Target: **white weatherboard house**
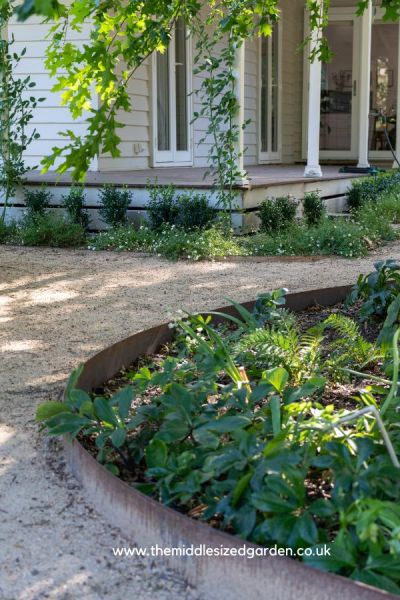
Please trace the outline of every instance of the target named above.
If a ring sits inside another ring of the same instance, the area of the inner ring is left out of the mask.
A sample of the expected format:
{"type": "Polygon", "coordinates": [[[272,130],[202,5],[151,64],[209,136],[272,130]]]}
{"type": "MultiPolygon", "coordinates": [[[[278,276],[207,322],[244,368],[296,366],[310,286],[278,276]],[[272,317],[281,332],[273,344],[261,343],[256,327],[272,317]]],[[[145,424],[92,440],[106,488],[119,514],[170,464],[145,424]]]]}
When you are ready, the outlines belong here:
{"type": "MultiPolygon", "coordinates": [[[[354,3],[349,0],[332,0],[327,35],[334,57],[328,65],[308,61],[309,47],[303,51],[298,48],[308,32],[303,0],[281,0],[282,19],[270,38],[247,42],[237,53],[237,93],[243,113],[237,117],[251,120],[238,144],[245,150],[242,159],[249,178],[238,187],[237,206],[250,212],[267,196],[278,196],[290,193],[300,198],[306,190],[319,189],[335,208],[333,199],[342,197],[353,175],[339,173],[339,166],[348,163],[364,167],[371,162],[391,167],[393,163],[380,112],[389,118],[388,133],[396,152],[400,156],[400,143],[396,139],[396,116],[400,114],[399,71],[399,24],[383,22],[380,9],[369,6],[362,17],[357,17],[354,3]]],[[[104,154],[97,157],[87,178],[89,206],[95,206],[98,185],[107,182],[133,186],[135,208],[143,211],[147,196],[145,188],[147,179],[157,177],[160,184],[171,182],[184,189],[202,188],[210,190],[210,181],[203,179],[209,144],[200,143],[208,124],[201,118],[192,123],[192,113],[199,108],[195,92],[200,83],[193,72],[193,39],[187,36],[184,25],[178,21],[168,52],[154,56],[139,68],[129,85],[134,107],[133,112],[121,114],[120,120],[127,125],[122,130],[121,158],[114,159],[104,154]]],[[[37,85],[34,93],[47,98],[35,111],[34,125],[42,136],[28,148],[26,159],[31,166],[37,165],[53,146],[65,143],[59,132],[68,128],[79,134],[85,134],[84,119],[73,121],[67,108],[61,106],[59,95],[51,92],[52,82],[44,67],[45,40],[48,27],[35,17],[24,23],[10,22],[7,36],[14,36],[18,49],[26,47],[27,51],[18,68],[20,74],[29,74],[37,85]]],[[[68,175],[59,179],[53,172],[40,177],[37,172],[29,175],[29,184],[45,181],[56,184],[56,201],[69,183],[68,175]]],[[[89,25],[80,34],[71,32],[71,38],[83,42],[88,39],[89,25]]],[[[99,101],[93,96],[93,105],[99,101]]]]}

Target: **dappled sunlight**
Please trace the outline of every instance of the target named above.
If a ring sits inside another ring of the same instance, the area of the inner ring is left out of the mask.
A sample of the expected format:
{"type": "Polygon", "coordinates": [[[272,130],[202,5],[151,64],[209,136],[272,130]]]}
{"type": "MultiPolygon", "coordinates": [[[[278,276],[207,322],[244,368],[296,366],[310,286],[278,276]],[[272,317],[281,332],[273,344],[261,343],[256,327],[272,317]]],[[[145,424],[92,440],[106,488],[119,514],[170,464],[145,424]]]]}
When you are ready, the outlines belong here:
{"type": "Polygon", "coordinates": [[[25,339],[27,340],[18,340],[6,342],[0,346],[0,352],[23,352],[36,350],[41,349],[44,347],[43,343],[38,340],[25,339]]]}
{"type": "Polygon", "coordinates": [[[78,296],[78,292],[71,291],[67,291],[55,290],[48,286],[48,287],[32,292],[29,295],[31,303],[36,304],[49,304],[69,300],[78,296]]]}
{"type": "Polygon", "coordinates": [[[11,428],[2,426],[0,428],[0,476],[4,474],[7,469],[15,462],[10,453],[5,451],[7,450],[4,447],[8,445],[11,441],[15,433],[11,428]]]}
{"type": "MultiPolygon", "coordinates": [[[[81,573],[77,573],[70,577],[66,578],[63,582],[56,585],[53,579],[50,576],[24,588],[17,600],[30,600],[33,598],[47,597],[56,598],[67,598],[67,596],[72,599],[75,588],[76,598],[80,596],[79,591],[80,587],[87,583],[88,575],[81,573]],[[51,596],[49,593],[51,589],[51,596]]],[[[63,569],[65,572],[65,565],[63,569]]]]}

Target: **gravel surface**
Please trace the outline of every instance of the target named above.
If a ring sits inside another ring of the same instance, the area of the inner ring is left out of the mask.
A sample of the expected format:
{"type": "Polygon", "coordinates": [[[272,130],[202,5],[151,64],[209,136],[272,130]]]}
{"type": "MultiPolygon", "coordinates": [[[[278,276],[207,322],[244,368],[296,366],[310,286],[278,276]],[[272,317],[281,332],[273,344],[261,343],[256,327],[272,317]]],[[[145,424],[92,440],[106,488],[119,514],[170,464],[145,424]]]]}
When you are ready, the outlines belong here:
{"type": "MultiPolygon", "coordinates": [[[[359,273],[371,270],[373,261],[379,258],[400,258],[400,244],[396,243],[365,259],[349,261],[337,258],[308,261],[273,261],[261,258],[208,263],[169,262],[157,258],[115,253],[8,247],[0,246],[0,400],[0,600],[37,600],[45,598],[68,600],[127,599],[197,599],[199,595],[160,561],[113,558],[111,547],[126,544],[118,531],[112,528],[86,502],[78,485],[65,467],[58,444],[47,440],[39,433],[33,417],[37,404],[47,399],[60,399],[67,374],[81,362],[100,349],[137,331],[164,321],[179,308],[200,310],[223,305],[225,295],[243,301],[252,299],[260,292],[284,286],[293,291],[351,283],[359,273]]],[[[140,540],[130,540],[130,544],[140,544],[140,540]]]]}

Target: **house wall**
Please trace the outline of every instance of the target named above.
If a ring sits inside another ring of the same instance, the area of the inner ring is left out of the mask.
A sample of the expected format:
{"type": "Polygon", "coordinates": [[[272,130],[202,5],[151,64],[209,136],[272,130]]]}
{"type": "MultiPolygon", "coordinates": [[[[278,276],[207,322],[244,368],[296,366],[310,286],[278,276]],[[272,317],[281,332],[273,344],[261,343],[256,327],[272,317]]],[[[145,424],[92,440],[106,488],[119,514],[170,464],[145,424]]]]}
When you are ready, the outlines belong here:
{"type": "MultiPolygon", "coordinates": [[[[34,140],[25,153],[25,163],[31,168],[37,166],[45,155],[49,153],[52,146],[63,146],[67,143],[60,132],[70,128],[76,135],[84,135],[86,131],[85,115],[75,120],[72,117],[67,107],[62,107],[60,93],[55,93],[50,91],[55,82],[46,71],[44,64],[44,58],[47,45],[46,36],[51,26],[41,23],[42,19],[38,17],[31,17],[25,22],[19,22],[15,19],[11,20],[8,26],[8,39],[14,36],[15,42],[12,47],[18,54],[25,47],[26,52],[16,69],[16,73],[23,77],[29,75],[37,86],[29,91],[29,96],[45,97],[45,101],[40,103],[33,113],[34,117],[28,128],[29,132],[35,127],[40,134],[40,139],[34,140]]],[[[82,44],[89,39],[90,25],[89,23],[79,32],[69,31],[66,39],[82,44]]],[[[97,170],[97,159],[92,162],[91,170],[97,170]]],[[[92,104],[96,105],[97,99],[93,94],[92,104]]]]}
{"type": "Polygon", "coordinates": [[[304,2],[300,0],[281,0],[280,6],[282,13],[282,138],[282,163],[293,163],[301,160],[302,110],[303,78],[303,53],[299,47],[304,38],[304,2]]]}
{"type": "Polygon", "coordinates": [[[121,156],[113,159],[110,154],[100,154],[98,161],[100,171],[109,171],[143,169],[151,167],[151,59],[147,59],[139,68],[129,82],[128,91],[131,101],[132,111],[128,113],[121,111],[117,114],[117,120],[126,126],[119,129],[117,133],[121,139],[120,148],[121,156]]]}

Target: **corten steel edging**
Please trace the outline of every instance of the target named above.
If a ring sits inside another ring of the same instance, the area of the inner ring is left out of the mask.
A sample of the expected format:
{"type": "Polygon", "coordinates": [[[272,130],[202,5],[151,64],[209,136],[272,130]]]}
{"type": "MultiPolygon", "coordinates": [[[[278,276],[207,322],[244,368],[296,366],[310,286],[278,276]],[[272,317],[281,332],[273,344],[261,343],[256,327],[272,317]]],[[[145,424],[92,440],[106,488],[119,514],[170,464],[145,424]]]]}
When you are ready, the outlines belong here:
{"type": "MultiPolygon", "coordinates": [[[[342,577],[313,569],[289,558],[280,557],[247,558],[239,556],[210,557],[150,557],[152,561],[161,560],[180,573],[191,585],[196,586],[203,600],[247,599],[294,600],[380,600],[398,597],[342,577]]],[[[119,528],[130,545],[136,544],[149,549],[157,545],[161,548],[193,547],[198,548],[205,544],[208,548],[243,548],[244,542],[238,538],[212,528],[165,506],[138,491],[106,470],[76,440],[72,444],[65,440],[65,454],[72,471],[99,512],[104,515],[111,524],[119,528]]],[[[172,338],[172,331],[165,324],[134,335],[102,351],[86,362],[78,386],[89,391],[117,373],[122,366],[127,366],[140,355],[156,351],[158,347],[172,338]]],[[[349,285],[336,288],[309,291],[288,295],[287,306],[298,311],[312,305],[328,306],[343,300],[349,290],[349,285]]],[[[220,311],[234,313],[233,307],[223,307],[220,311]]],[[[244,306],[251,308],[254,302],[247,302],[244,306]]],[[[113,543],[110,538],[110,555],[113,543]]],[[[256,547],[252,544],[246,543],[247,547],[256,547]]],[[[132,558],[119,560],[136,560],[132,558]]]]}

